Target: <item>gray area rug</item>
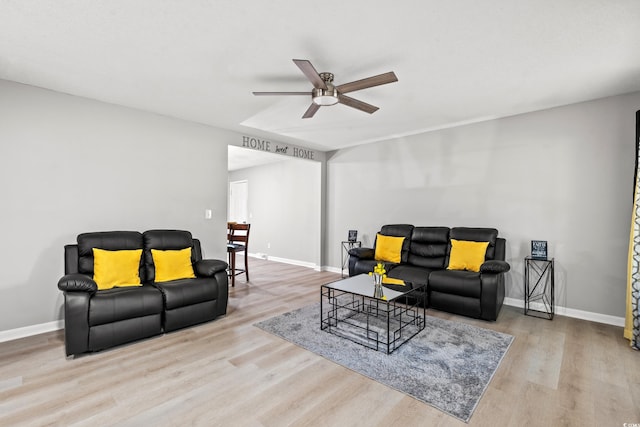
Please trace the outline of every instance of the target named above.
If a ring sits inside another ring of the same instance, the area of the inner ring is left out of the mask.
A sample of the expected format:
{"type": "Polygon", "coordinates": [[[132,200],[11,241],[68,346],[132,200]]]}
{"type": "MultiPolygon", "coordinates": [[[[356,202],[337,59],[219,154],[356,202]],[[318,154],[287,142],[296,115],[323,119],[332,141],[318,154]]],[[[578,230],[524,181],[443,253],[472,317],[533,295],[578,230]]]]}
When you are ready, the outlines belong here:
{"type": "Polygon", "coordinates": [[[426,316],[426,328],[389,355],[381,348],[377,351],[320,329],[320,304],[316,303],[254,324],[259,328],[276,335],[352,370],[413,397],[467,423],[513,340],[513,336],[457,322],[426,316]]]}

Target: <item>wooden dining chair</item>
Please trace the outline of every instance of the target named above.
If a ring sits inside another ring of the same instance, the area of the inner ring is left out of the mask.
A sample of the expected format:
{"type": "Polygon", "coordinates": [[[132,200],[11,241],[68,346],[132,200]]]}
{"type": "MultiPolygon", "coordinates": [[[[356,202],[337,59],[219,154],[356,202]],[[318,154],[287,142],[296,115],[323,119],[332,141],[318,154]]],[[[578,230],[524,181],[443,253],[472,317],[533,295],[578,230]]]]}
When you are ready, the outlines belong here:
{"type": "Polygon", "coordinates": [[[227,243],[227,250],[229,261],[229,274],[232,286],[235,286],[235,276],[244,273],[246,276],[246,281],[249,282],[248,261],[248,244],[249,240],[250,224],[229,222],[228,224],[227,243]],[[244,252],[244,269],[236,268],[236,254],[239,252],[244,252]]]}

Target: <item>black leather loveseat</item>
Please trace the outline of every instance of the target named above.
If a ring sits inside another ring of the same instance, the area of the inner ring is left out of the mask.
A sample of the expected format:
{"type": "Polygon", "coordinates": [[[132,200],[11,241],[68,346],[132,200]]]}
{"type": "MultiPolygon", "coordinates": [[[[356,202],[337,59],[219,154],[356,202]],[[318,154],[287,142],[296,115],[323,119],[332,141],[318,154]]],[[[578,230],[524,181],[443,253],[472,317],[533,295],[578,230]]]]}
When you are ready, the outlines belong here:
{"type": "MultiPolygon", "coordinates": [[[[387,236],[398,237],[405,240],[398,240],[399,257],[395,262],[383,261],[389,277],[403,280],[410,286],[426,283],[427,295],[423,298],[429,307],[453,313],[486,320],[496,320],[502,306],[505,294],[505,273],[511,268],[505,260],[505,239],[498,237],[498,231],[492,228],[444,227],[417,227],[406,224],[384,225],[376,237],[376,244],[387,236]],[[452,252],[452,240],[457,244],[471,242],[486,244],[486,251],[483,258],[477,265],[477,271],[471,271],[464,267],[455,266],[450,263],[452,252]]],[[[376,246],[372,248],[354,248],[349,251],[349,276],[370,272],[376,264],[376,246]]]]}
{"type": "Polygon", "coordinates": [[[203,260],[199,240],[193,239],[190,232],[175,230],[153,230],[142,233],[131,231],[120,231],[85,233],[77,236],[77,244],[65,245],[65,276],[58,281],[58,288],[65,293],[65,344],[67,356],[96,351],[211,320],[226,313],[228,298],[227,262],[219,260],[203,260]],[[123,281],[108,289],[99,289],[96,274],[107,275],[120,272],[109,271],[111,258],[104,258],[104,252],[107,257],[119,254],[134,256],[133,279],[123,281]],[[171,278],[173,266],[163,259],[162,272],[167,280],[157,280],[157,267],[154,261],[159,255],[171,256],[170,260],[181,258],[180,267],[190,271],[171,278]],[[170,267],[168,275],[163,271],[170,267]]]}

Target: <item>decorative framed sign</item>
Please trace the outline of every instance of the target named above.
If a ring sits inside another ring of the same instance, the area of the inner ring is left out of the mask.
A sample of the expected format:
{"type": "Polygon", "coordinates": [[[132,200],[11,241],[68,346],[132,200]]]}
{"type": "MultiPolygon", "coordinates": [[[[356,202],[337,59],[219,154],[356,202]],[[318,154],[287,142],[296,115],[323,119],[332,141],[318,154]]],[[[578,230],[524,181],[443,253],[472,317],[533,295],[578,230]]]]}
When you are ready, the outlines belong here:
{"type": "Polygon", "coordinates": [[[357,240],[357,230],[349,230],[348,233],[348,241],[351,242],[356,242],[357,240]]]}
{"type": "Polygon", "coordinates": [[[547,241],[533,240],[531,242],[531,258],[535,259],[546,260],[547,258],[547,241]]]}

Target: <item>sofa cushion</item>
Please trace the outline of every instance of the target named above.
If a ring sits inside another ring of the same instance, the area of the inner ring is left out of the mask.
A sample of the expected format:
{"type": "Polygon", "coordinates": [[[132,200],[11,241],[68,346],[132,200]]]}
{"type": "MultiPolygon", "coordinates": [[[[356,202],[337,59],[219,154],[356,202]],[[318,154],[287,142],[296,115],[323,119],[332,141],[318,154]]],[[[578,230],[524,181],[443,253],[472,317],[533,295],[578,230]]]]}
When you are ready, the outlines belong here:
{"type": "Polygon", "coordinates": [[[468,297],[480,298],[482,287],[480,273],[467,271],[445,270],[438,270],[431,273],[429,277],[429,289],[433,291],[468,297]]]}
{"type": "Polygon", "coordinates": [[[389,270],[388,276],[391,278],[400,279],[406,282],[414,284],[427,284],[429,276],[432,270],[407,264],[403,264],[395,267],[390,271],[389,270]]]}
{"type": "MultiPolygon", "coordinates": [[[[134,231],[110,231],[108,232],[100,232],[84,233],[77,236],[78,250],[78,272],[92,277],[94,273],[94,265],[93,248],[97,248],[111,251],[141,249],[143,248],[143,241],[142,234],[134,231]]],[[[139,275],[142,282],[145,282],[144,271],[141,264],[139,275]]]]}
{"type": "MultiPolygon", "coordinates": [[[[495,253],[496,241],[498,234],[498,230],[493,228],[482,228],[460,227],[455,227],[451,229],[450,236],[451,239],[481,242],[489,242],[485,259],[487,260],[491,260],[495,259],[495,253]]],[[[450,244],[449,246],[449,252],[450,250],[450,244]]],[[[448,265],[448,261],[445,265],[448,265]]]]}
{"type": "Polygon", "coordinates": [[[412,233],[408,259],[408,263],[417,266],[432,269],[441,269],[445,267],[445,262],[449,241],[449,235],[450,229],[447,227],[415,227],[412,233]]]}
{"type": "Polygon", "coordinates": [[[406,263],[408,259],[409,252],[410,246],[410,240],[414,226],[407,224],[389,224],[381,227],[379,234],[389,236],[404,237],[405,239],[402,246],[401,257],[401,262],[406,263]]]}
{"type": "MultiPolygon", "coordinates": [[[[144,250],[143,259],[147,280],[151,281],[155,281],[155,268],[151,249],[168,250],[178,250],[193,247],[194,243],[191,233],[187,231],[177,230],[150,230],[143,233],[144,250]]],[[[193,264],[196,260],[194,250],[191,254],[193,264]]]]}
{"type": "Polygon", "coordinates": [[[393,263],[399,263],[401,260],[401,253],[405,237],[386,236],[378,233],[376,237],[375,255],[374,256],[375,260],[380,261],[385,261],[393,263]]]}
{"type": "Polygon", "coordinates": [[[169,250],[151,249],[152,256],[155,268],[155,282],[163,282],[181,279],[195,278],[195,275],[191,258],[191,247],[178,250],[169,250]]]}
{"type": "MultiPolygon", "coordinates": [[[[353,267],[352,275],[365,274],[373,271],[374,267],[380,262],[373,259],[358,259],[355,263],[353,267]]],[[[399,264],[392,263],[386,262],[382,262],[387,273],[392,269],[399,265],[399,264]]]]}
{"type": "Polygon", "coordinates": [[[153,283],[163,293],[166,310],[171,310],[177,308],[212,300],[218,299],[218,288],[217,281],[213,278],[197,278],[193,279],[181,279],[168,282],[153,283]]]}
{"type": "Polygon", "coordinates": [[[448,270],[465,270],[475,272],[480,272],[480,266],[484,263],[489,242],[476,242],[451,239],[451,249],[448,266],[447,267],[448,270]]]}
{"type": "Polygon", "coordinates": [[[181,249],[193,246],[193,237],[189,231],[179,230],[150,230],[144,232],[143,235],[144,245],[145,249],[151,249],[172,250],[181,249]]]}
{"type": "Polygon", "coordinates": [[[93,279],[96,283],[99,291],[118,287],[141,286],[139,272],[142,249],[111,251],[97,248],[93,248],[94,266],[94,272],[93,279]]]}
{"type": "Polygon", "coordinates": [[[90,300],[89,307],[88,319],[90,326],[100,325],[154,314],[160,314],[163,310],[163,305],[162,294],[155,287],[148,285],[144,285],[139,287],[121,288],[115,288],[98,292],[95,293],[90,300]]]}

